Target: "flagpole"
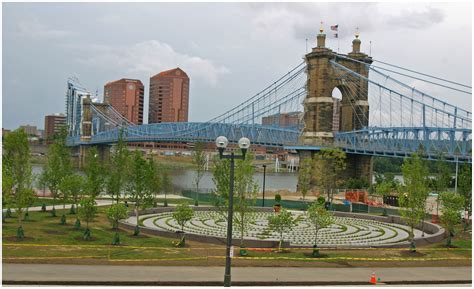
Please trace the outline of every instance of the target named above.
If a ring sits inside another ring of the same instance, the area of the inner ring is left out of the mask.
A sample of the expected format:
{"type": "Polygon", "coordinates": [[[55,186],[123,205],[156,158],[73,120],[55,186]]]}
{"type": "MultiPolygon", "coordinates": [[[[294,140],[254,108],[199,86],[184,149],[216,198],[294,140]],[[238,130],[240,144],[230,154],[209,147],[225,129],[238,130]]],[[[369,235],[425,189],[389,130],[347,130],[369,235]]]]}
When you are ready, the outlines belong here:
{"type": "Polygon", "coordinates": [[[337,34],[338,44],[338,53],[340,53],[339,47],[340,39],[339,34],[339,30],[337,30],[337,34]]]}

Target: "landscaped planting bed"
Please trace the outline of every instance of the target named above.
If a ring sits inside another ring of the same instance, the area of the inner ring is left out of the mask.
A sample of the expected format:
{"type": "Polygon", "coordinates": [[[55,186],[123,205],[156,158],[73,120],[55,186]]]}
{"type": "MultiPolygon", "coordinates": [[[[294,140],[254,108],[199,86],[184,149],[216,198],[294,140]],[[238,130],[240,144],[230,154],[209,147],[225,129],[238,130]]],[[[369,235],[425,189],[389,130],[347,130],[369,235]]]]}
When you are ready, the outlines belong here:
{"type": "MultiPolygon", "coordinates": [[[[409,234],[409,227],[402,225],[348,217],[334,217],[335,223],[328,228],[322,229],[318,232],[318,246],[325,247],[367,247],[381,245],[389,245],[398,244],[407,241],[409,234]]],[[[186,224],[184,231],[189,234],[222,238],[226,236],[226,221],[223,215],[216,211],[196,211],[192,220],[186,224]]],[[[274,212],[255,212],[250,214],[249,228],[245,234],[245,239],[252,240],[279,240],[278,234],[267,229],[267,219],[274,212]]],[[[301,212],[294,211],[293,214],[300,217],[300,221],[296,227],[290,232],[284,235],[285,241],[289,241],[291,246],[313,246],[315,235],[313,227],[305,221],[305,215],[301,212]]],[[[181,229],[172,217],[172,212],[165,212],[156,214],[146,215],[140,217],[140,225],[145,227],[162,231],[175,232],[181,229]]],[[[239,231],[236,226],[233,231],[233,238],[239,238],[239,231]]],[[[132,223],[135,221],[135,217],[131,217],[126,221],[132,223]]]]}

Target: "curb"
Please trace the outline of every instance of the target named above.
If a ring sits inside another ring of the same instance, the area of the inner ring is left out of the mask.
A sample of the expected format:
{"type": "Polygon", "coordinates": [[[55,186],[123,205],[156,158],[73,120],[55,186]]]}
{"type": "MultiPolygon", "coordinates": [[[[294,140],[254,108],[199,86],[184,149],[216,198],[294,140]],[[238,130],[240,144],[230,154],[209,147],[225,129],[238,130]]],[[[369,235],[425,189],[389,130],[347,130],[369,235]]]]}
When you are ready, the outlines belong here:
{"type": "MultiPolygon", "coordinates": [[[[55,286],[62,285],[71,285],[75,286],[79,285],[100,286],[223,286],[223,282],[217,281],[135,281],[137,282],[131,281],[39,281],[3,280],[2,285],[51,285],[55,286]]],[[[367,286],[374,285],[369,282],[356,281],[352,282],[336,281],[235,281],[231,283],[234,286],[339,286],[346,286],[363,285],[367,286]]],[[[416,280],[414,281],[389,281],[377,283],[379,285],[404,285],[411,284],[415,285],[430,284],[472,284],[472,280],[442,280],[438,281],[430,280],[416,280]]]]}

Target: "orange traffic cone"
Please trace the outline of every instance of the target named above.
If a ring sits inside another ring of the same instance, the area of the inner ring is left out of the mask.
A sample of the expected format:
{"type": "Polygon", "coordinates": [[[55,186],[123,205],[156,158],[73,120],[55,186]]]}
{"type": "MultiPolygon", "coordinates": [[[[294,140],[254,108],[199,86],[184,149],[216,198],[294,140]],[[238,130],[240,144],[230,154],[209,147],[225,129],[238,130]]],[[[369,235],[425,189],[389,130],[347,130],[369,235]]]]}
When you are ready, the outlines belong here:
{"type": "Polygon", "coordinates": [[[370,278],[370,283],[376,285],[376,281],[377,283],[375,272],[372,272],[371,279],[370,278]]]}

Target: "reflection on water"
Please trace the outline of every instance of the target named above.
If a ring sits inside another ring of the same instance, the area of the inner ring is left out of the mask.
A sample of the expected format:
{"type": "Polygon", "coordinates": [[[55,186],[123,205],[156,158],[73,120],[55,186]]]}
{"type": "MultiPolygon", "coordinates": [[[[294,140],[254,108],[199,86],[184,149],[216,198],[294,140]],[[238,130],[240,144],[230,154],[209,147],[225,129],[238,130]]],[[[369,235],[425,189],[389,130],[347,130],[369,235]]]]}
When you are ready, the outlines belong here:
{"type": "MultiPolygon", "coordinates": [[[[266,172],[266,179],[265,184],[266,190],[286,190],[295,191],[297,182],[297,174],[293,173],[272,173],[266,172]]],[[[180,169],[172,172],[173,178],[173,184],[176,188],[181,189],[191,188],[195,187],[194,182],[194,178],[195,174],[194,170],[190,169],[180,169]]],[[[205,173],[200,183],[199,187],[203,189],[203,190],[207,190],[215,188],[214,184],[212,180],[212,172],[205,172],[205,173]]],[[[258,172],[253,175],[255,180],[259,185],[262,190],[263,182],[263,172],[258,172]]]]}
{"type": "MultiPolygon", "coordinates": [[[[297,182],[297,174],[293,173],[282,173],[266,172],[266,190],[286,190],[295,191],[297,182]]],[[[173,185],[176,190],[195,188],[194,181],[195,171],[192,169],[175,169],[169,173],[173,179],[173,185]]],[[[212,171],[206,171],[201,181],[199,187],[203,190],[209,190],[215,188],[212,178],[212,171]]],[[[256,172],[254,177],[262,190],[263,184],[263,172],[256,172]]],[[[40,174],[44,167],[40,165],[32,165],[33,174],[40,174]]],[[[77,171],[82,174],[82,171],[77,171]]]]}

